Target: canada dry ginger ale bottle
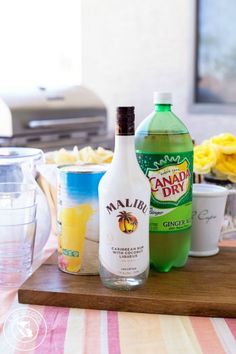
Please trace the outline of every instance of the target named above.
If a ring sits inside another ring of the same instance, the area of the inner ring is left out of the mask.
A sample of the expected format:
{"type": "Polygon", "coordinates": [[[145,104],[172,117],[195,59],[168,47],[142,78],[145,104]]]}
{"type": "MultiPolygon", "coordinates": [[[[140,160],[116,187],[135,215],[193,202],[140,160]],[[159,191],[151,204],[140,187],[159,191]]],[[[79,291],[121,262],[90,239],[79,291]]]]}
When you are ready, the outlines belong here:
{"type": "Polygon", "coordinates": [[[138,127],[136,133],[136,151],[139,163],[143,171],[149,179],[151,185],[150,220],[149,230],[150,244],[150,260],[151,268],[161,272],[167,272],[173,267],[181,267],[186,263],[189,251],[190,245],[192,214],[192,191],[193,157],[193,146],[191,138],[187,129],[183,123],[171,112],[172,98],[170,93],[156,93],[154,95],[155,110],[138,127]]]}

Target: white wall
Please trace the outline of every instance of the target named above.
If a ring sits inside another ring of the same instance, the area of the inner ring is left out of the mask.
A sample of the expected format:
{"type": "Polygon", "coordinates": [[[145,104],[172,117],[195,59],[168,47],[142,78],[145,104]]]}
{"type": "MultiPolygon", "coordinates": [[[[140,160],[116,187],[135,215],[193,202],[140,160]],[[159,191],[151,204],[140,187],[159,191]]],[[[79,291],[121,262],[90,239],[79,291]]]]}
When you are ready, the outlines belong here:
{"type": "Polygon", "coordinates": [[[108,107],[111,129],[113,128],[115,107],[119,105],[135,105],[138,124],[146,115],[152,111],[152,94],[154,90],[171,91],[174,95],[174,111],[186,124],[192,135],[198,142],[212,135],[227,131],[236,132],[236,118],[228,115],[199,115],[189,113],[188,108],[191,77],[193,33],[193,0],[82,0],[82,78],[83,83],[98,93],[108,107]]]}

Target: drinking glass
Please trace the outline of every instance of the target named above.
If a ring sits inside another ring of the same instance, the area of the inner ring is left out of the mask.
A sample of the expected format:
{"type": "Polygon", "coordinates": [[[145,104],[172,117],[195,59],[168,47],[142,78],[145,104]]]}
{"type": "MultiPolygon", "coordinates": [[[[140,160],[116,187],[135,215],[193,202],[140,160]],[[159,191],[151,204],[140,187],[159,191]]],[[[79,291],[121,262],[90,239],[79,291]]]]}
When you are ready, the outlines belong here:
{"type": "MultiPolygon", "coordinates": [[[[41,150],[27,147],[0,147],[0,183],[7,184],[8,182],[29,185],[33,184],[36,190],[37,216],[38,226],[35,241],[35,247],[34,254],[35,258],[39,258],[43,248],[48,240],[51,228],[51,219],[49,206],[46,197],[36,181],[38,174],[38,166],[44,163],[44,155],[41,150]]],[[[25,207],[35,204],[26,202],[28,203],[23,205],[17,205],[20,207],[25,207]]]]}
{"type": "MultiPolygon", "coordinates": [[[[33,205],[28,207],[22,208],[8,208],[4,209],[0,208],[0,225],[11,225],[24,224],[32,222],[36,219],[37,203],[33,205]]],[[[0,241],[1,239],[1,234],[0,236],[0,241]]]]}
{"type": "Polygon", "coordinates": [[[17,287],[22,284],[25,279],[31,274],[32,268],[33,253],[34,247],[36,227],[36,219],[32,222],[23,224],[7,225],[0,225],[0,287],[17,287]]]}
{"type": "Polygon", "coordinates": [[[11,183],[0,183],[0,209],[11,209],[29,207],[35,204],[36,196],[36,189],[34,185],[33,184],[11,183]]]}

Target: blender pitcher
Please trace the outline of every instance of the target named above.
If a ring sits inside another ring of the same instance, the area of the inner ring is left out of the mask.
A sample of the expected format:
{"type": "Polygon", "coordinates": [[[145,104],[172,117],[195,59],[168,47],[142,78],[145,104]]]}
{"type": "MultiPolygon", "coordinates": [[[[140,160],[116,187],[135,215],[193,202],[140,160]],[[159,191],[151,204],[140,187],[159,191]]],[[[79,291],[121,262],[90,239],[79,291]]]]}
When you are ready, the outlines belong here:
{"type": "Polygon", "coordinates": [[[40,254],[48,239],[51,227],[51,220],[50,211],[46,197],[38,185],[35,179],[37,176],[36,166],[44,162],[44,157],[43,153],[40,149],[19,147],[0,147],[0,183],[6,183],[6,185],[3,184],[1,188],[4,188],[0,192],[9,192],[9,183],[22,183],[35,184],[37,191],[36,201],[37,203],[37,228],[34,249],[34,258],[37,258],[40,254]]]}

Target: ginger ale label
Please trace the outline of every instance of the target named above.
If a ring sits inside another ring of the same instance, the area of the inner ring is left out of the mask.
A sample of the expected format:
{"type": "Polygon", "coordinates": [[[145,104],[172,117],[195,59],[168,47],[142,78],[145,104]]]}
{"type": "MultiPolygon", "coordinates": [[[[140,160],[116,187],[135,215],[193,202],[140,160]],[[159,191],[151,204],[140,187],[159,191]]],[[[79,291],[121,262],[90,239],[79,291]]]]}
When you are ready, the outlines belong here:
{"type": "Polygon", "coordinates": [[[150,232],[170,232],[182,230],[191,227],[192,195],[192,165],[193,153],[192,152],[153,154],[155,153],[143,153],[139,151],[137,154],[138,161],[143,171],[149,179],[151,187],[150,227],[150,232]]]}

